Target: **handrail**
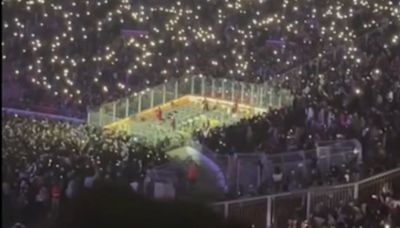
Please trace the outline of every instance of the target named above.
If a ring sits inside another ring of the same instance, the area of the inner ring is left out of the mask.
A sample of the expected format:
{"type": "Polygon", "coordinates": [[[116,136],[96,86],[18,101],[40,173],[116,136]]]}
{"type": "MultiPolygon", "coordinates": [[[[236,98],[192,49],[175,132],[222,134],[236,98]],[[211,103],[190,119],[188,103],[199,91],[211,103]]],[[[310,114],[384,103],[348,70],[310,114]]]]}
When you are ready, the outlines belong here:
{"type": "Polygon", "coordinates": [[[242,199],[238,199],[227,201],[223,201],[212,204],[212,206],[217,206],[234,203],[244,203],[263,199],[279,197],[291,195],[302,193],[306,193],[315,191],[319,191],[325,189],[332,189],[343,188],[347,187],[352,186],[355,184],[362,184],[366,182],[386,176],[395,173],[400,172],[400,167],[398,167],[380,174],[370,177],[364,179],[356,182],[349,183],[338,185],[333,186],[329,186],[313,187],[308,189],[289,192],[274,194],[254,197],[242,199]]]}
{"type": "MultiPolygon", "coordinates": [[[[252,157],[259,156],[264,156],[264,155],[268,157],[283,157],[288,155],[295,154],[310,152],[314,151],[315,152],[317,150],[318,146],[315,147],[317,148],[305,150],[299,150],[287,151],[274,154],[266,154],[263,152],[244,153],[235,153],[236,156],[254,156],[252,157]]],[[[328,142],[332,142],[332,144],[337,144],[347,142],[353,142],[356,146],[360,146],[360,144],[358,140],[356,139],[347,139],[343,140],[339,140],[323,141],[319,141],[323,143],[328,142]]],[[[211,151],[208,147],[207,149],[210,151],[211,151]]]]}
{"type": "Polygon", "coordinates": [[[387,175],[389,175],[400,171],[400,167],[396,168],[395,168],[391,170],[378,174],[364,179],[357,182],[355,183],[359,184],[363,184],[372,180],[377,179],[378,179],[387,175]]]}
{"type": "Polygon", "coordinates": [[[71,122],[80,124],[81,123],[85,123],[86,121],[82,119],[80,119],[69,117],[59,115],[49,114],[39,112],[31,111],[16,109],[12,108],[2,107],[2,112],[3,112],[22,115],[27,116],[33,116],[45,118],[58,120],[71,122]]]}
{"type": "Polygon", "coordinates": [[[67,115],[63,113],[65,111],[61,110],[64,108],[59,107],[59,105],[54,106],[54,105],[43,103],[45,104],[29,104],[25,101],[20,101],[22,102],[16,101],[4,101],[2,104],[3,107],[16,109],[27,110],[35,111],[48,114],[46,113],[57,115],[65,115],[69,117],[76,118],[80,118],[85,115],[85,111],[72,110],[68,109],[69,114],[67,115]]]}

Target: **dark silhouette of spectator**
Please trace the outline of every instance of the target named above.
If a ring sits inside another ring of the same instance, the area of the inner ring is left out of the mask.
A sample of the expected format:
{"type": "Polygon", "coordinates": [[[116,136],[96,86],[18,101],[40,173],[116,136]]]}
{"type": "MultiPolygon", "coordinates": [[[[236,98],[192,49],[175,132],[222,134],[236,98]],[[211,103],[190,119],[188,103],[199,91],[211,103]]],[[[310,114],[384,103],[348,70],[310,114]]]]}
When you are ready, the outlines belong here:
{"type": "Polygon", "coordinates": [[[65,207],[61,209],[59,218],[54,226],[49,226],[52,228],[81,228],[94,227],[98,228],[131,227],[140,227],[153,228],[151,227],[198,228],[241,228],[250,227],[235,221],[227,221],[207,207],[186,202],[162,201],[156,201],[133,194],[130,188],[107,185],[105,186],[83,191],[70,202],[65,207]]]}

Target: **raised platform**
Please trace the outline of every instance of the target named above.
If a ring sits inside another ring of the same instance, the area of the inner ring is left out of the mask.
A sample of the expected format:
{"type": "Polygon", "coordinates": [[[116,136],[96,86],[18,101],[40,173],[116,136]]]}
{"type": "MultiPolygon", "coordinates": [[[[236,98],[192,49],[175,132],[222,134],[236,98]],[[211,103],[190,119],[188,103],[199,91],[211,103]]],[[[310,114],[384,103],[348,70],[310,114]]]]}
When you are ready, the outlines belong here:
{"type": "Polygon", "coordinates": [[[208,124],[213,128],[222,125],[231,125],[243,118],[249,117],[257,113],[267,111],[266,109],[256,108],[242,104],[238,104],[238,110],[235,114],[231,112],[234,103],[229,101],[207,98],[209,105],[209,111],[203,111],[202,104],[205,98],[198,96],[187,95],[156,107],[146,110],[124,119],[118,120],[105,126],[105,128],[127,131],[130,134],[134,135],[148,143],[155,144],[160,141],[167,139],[173,144],[182,144],[182,140],[184,141],[189,139],[195,130],[203,128],[208,124]],[[158,120],[155,113],[158,108],[161,108],[163,113],[163,121],[158,120]],[[176,129],[174,130],[171,124],[171,117],[174,116],[176,121],[176,129]]]}
{"type": "Polygon", "coordinates": [[[189,139],[194,130],[201,128],[207,123],[211,127],[233,124],[242,118],[253,115],[258,112],[263,112],[271,108],[280,108],[292,103],[293,97],[288,90],[277,87],[272,82],[258,83],[249,83],[223,78],[215,78],[198,75],[167,80],[161,84],[152,88],[147,88],[141,91],[137,91],[122,98],[94,107],[89,108],[87,120],[88,124],[98,127],[123,130],[151,143],[156,143],[165,139],[177,141],[189,139]],[[165,121],[158,121],[155,113],[158,108],[162,109],[165,121]],[[206,112],[202,110],[202,102],[206,97],[208,101],[210,110],[206,112]],[[238,102],[238,109],[233,115],[231,111],[234,104],[234,100],[238,102]],[[171,115],[176,119],[176,129],[171,128],[171,115]]]}

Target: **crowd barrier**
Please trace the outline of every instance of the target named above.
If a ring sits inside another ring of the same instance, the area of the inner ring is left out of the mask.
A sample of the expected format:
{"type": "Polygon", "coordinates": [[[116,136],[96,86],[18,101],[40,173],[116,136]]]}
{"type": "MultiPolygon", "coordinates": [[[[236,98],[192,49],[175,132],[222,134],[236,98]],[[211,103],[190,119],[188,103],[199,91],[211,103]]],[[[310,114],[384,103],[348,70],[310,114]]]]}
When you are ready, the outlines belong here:
{"type": "Polygon", "coordinates": [[[400,168],[396,168],[387,172],[358,181],[353,183],[328,187],[322,187],[299,191],[241,199],[216,203],[212,205],[213,209],[222,214],[227,218],[232,218],[247,222],[254,228],[262,228],[287,227],[287,222],[295,214],[304,218],[309,218],[313,209],[318,204],[323,203],[329,206],[335,206],[351,200],[359,200],[364,202],[370,198],[372,194],[379,194],[383,188],[390,189],[394,188],[399,189],[400,181],[400,168]]]}
{"type": "Polygon", "coordinates": [[[59,115],[49,114],[38,112],[23,110],[11,108],[3,108],[2,106],[2,112],[4,113],[17,115],[26,116],[32,117],[49,119],[54,120],[64,121],[78,124],[85,123],[85,120],[81,119],[73,118],[59,115]]]}
{"type": "Polygon", "coordinates": [[[199,75],[167,81],[164,84],[135,93],[127,97],[111,102],[103,104],[99,107],[89,110],[87,120],[89,124],[100,126],[104,126],[121,119],[136,115],[142,112],[168,103],[177,99],[188,95],[212,98],[225,101],[234,102],[245,105],[249,105],[255,108],[267,109],[271,107],[278,108],[290,105],[292,103],[293,97],[289,91],[284,89],[277,89],[277,87],[267,82],[262,84],[250,83],[220,78],[212,78],[199,75]]]}
{"type": "Polygon", "coordinates": [[[353,140],[323,141],[316,145],[316,149],[304,151],[295,151],[276,154],[256,153],[237,153],[230,155],[221,155],[213,152],[205,146],[192,142],[193,146],[221,167],[224,174],[229,191],[239,193],[243,195],[254,193],[258,190],[261,184],[267,184],[272,187],[272,176],[275,167],[279,167],[286,178],[293,174],[303,177],[305,179],[310,175],[309,168],[313,161],[317,161],[318,169],[326,174],[332,165],[340,166],[356,160],[356,164],[361,164],[361,143],[354,139],[353,140]]]}

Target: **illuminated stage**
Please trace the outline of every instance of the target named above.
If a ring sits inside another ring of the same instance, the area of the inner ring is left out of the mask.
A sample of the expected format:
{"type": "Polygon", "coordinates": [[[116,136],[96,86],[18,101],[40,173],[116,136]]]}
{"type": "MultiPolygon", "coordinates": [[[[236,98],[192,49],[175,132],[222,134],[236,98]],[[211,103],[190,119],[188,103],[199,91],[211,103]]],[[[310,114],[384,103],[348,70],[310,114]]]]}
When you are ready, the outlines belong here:
{"type": "Polygon", "coordinates": [[[254,84],[218,78],[211,78],[199,76],[168,81],[158,86],[134,93],[126,97],[102,105],[89,111],[87,121],[90,125],[114,130],[127,132],[137,140],[148,145],[159,145],[171,157],[171,161],[163,166],[152,169],[152,178],[162,183],[179,182],[177,173],[185,173],[188,159],[197,162],[199,169],[198,181],[194,189],[186,194],[190,198],[212,198],[217,199],[224,194],[228,181],[226,171],[232,167],[232,160],[223,155],[220,156],[203,151],[202,146],[192,141],[193,132],[201,129],[206,131],[215,127],[232,125],[244,118],[248,118],[262,112],[266,112],[271,108],[279,108],[291,104],[293,98],[288,90],[280,89],[271,83],[254,84]],[[162,120],[156,114],[162,109],[162,120]],[[171,124],[175,118],[175,125],[171,124]],[[204,107],[207,102],[208,109],[204,107]]]}
{"type": "Polygon", "coordinates": [[[189,78],[182,78],[164,83],[164,84],[135,93],[129,96],[112,102],[106,103],[88,112],[88,124],[111,129],[125,131],[134,136],[139,140],[153,145],[166,140],[169,145],[183,146],[191,137],[194,130],[231,125],[243,118],[250,117],[258,113],[266,111],[270,108],[277,108],[285,106],[293,102],[289,91],[282,89],[277,89],[272,83],[253,84],[225,79],[194,76],[189,78]],[[158,109],[162,110],[163,122],[157,118],[156,113],[158,109]],[[203,108],[205,98],[208,104],[208,111],[203,108]],[[175,128],[171,123],[175,118],[175,128]]]}
{"type": "Polygon", "coordinates": [[[256,113],[265,112],[265,109],[257,108],[242,104],[238,104],[238,111],[232,114],[232,109],[235,103],[211,98],[207,98],[209,109],[207,112],[202,108],[205,97],[193,96],[188,95],[159,106],[146,110],[124,119],[116,121],[103,127],[116,130],[123,130],[151,144],[156,143],[167,138],[173,144],[178,144],[183,140],[185,141],[191,138],[192,133],[197,129],[204,129],[208,124],[212,128],[223,125],[231,125],[243,118],[250,117],[256,113]],[[163,115],[163,121],[157,119],[156,114],[158,108],[161,108],[163,115]],[[176,126],[174,130],[172,124],[172,117],[175,117],[176,126]]]}

